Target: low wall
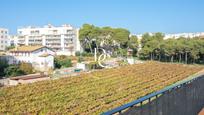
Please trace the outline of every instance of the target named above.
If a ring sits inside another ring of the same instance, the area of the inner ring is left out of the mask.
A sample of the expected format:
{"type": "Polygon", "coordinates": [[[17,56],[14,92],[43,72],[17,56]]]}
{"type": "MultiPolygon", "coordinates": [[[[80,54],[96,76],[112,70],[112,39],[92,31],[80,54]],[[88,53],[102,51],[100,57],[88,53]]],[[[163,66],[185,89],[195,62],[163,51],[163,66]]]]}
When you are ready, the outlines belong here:
{"type": "Polygon", "coordinates": [[[9,85],[13,85],[24,84],[36,82],[39,81],[48,80],[51,78],[48,76],[43,74],[37,73],[38,74],[33,74],[21,76],[13,77],[9,79],[9,85]]]}

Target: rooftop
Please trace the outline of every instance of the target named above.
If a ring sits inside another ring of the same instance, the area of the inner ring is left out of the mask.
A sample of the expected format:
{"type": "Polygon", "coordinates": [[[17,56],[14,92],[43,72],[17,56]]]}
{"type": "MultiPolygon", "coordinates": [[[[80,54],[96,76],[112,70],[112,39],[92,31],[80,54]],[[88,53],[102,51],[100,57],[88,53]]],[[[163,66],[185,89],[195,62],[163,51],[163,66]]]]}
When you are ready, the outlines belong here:
{"type": "Polygon", "coordinates": [[[10,50],[10,52],[30,52],[40,49],[44,47],[47,47],[45,46],[19,46],[21,47],[17,47],[10,50]]]}
{"type": "Polygon", "coordinates": [[[72,25],[68,24],[64,24],[60,26],[55,26],[51,24],[49,24],[45,25],[40,27],[41,26],[30,26],[20,27],[17,29],[33,29],[46,28],[55,28],[68,27],[74,27],[72,25]]]}

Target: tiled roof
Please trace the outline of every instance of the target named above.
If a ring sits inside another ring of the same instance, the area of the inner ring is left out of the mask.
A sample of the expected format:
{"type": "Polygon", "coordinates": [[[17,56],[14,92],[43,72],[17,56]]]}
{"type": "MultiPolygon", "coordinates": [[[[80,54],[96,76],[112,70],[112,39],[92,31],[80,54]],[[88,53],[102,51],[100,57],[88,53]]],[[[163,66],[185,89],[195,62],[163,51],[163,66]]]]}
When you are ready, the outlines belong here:
{"type": "Polygon", "coordinates": [[[10,50],[10,52],[31,52],[42,48],[46,46],[20,46],[16,48],[10,50]]]}
{"type": "Polygon", "coordinates": [[[43,54],[38,57],[47,57],[51,55],[47,53],[46,53],[43,54]]]}

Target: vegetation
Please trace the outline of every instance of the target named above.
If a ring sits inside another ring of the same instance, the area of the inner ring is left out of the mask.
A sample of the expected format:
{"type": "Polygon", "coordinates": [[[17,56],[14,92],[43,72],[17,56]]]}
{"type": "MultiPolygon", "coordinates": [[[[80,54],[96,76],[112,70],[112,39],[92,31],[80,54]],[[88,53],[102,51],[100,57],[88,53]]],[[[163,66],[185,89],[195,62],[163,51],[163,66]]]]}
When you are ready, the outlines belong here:
{"type": "Polygon", "coordinates": [[[8,66],[6,69],[5,67],[4,73],[5,71],[5,76],[8,77],[13,77],[23,75],[25,75],[25,72],[19,68],[19,65],[12,65],[8,66]]]}
{"type": "Polygon", "coordinates": [[[161,61],[170,62],[191,63],[203,63],[204,65],[204,39],[198,38],[184,38],[182,37],[178,39],[169,39],[165,40],[163,39],[164,35],[160,33],[157,33],[152,36],[151,36],[148,34],[144,34],[142,39],[141,41],[142,49],[140,52],[140,58],[143,59],[157,60],[161,61]]]}
{"type": "MultiPolygon", "coordinates": [[[[138,47],[139,45],[138,40],[136,36],[130,36],[130,32],[128,30],[121,28],[101,27],[97,27],[93,25],[85,24],[84,24],[79,33],[79,38],[83,48],[84,48],[85,52],[85,53],[92,54],[93,56],[93,52],[94,48],[103,48],[108,52],[112,52],[110,53],[113,57],[118,56],[127,56],[127,52],[129,48],[133,50],[133,56],[136,56],[135,57],[139,55],[140,59],[151,60],[155,60],[167,62],[193,63],[195,63],[204,64],[204,39],[202,38],[184,38],[182,37],[178,39],[173,39],[175,38],[164,40],[164,34],[160,33],[156,33],[152,35],[151,35],[147,33],[142,36],[141,45],[142,48],[140,52],[138,52],[138,47]]],[[[81,53],[77,53],[78,56],[81,53]]]]}
{"type": "Polygon", "coordinates": [[[76,52],[75,55],[78,56],[82,56],[89,57],[94,56],[92,53],[88,52],[81,52],[83,53],[79,52],[76,52]]]}
{"type": "Polygon", "coordinates": [[[7,51],[11,49],[14,49],[16,47],[14,46],[10,46],[6,47],[6,49],[7,51]]]}
{"type": "Polygon", "coordinates": [[[34,69],[33,68],[31,64],[29,63],[22,62],[22,63],[15,65],[9,65],[7,61],[2,59],[0,61],[0,72],[1,70],[0,74],[0,78],[3,77],[12,77],[22,75],[28,74],[32,74],[34,69]]]}
{"type": "MultiPolygon", "coordinates": [[[[107,51],[111,52],[114,55],[118,55],[119,52],[119,54],[121,53],[117,50],[123,49],[127,50],[127,48],[131,48],[135,50],[137,50],[138,42],[137,43],[137,38],[136,36],[128,37],[130,36],[130,32],[128,30],[121,28],[102,27],[102,28],[94,26],[95,25],[84,24],[80,30],[79,34],[79,38],[83,48],[85,52],[88,52],[93,54],[94,50],[94,48],[103,48],[107,51]],[[117,54],[114,54],[115,53],[117,54]]],[[[136,54],[136,51],[135,52],[136,54]]]]}
{"type": "Polygon", "coordinates": [[[94,114],[98,114],[111,109],[132,101],[136,99],[152,92],[157,91],[163,88],[187,77],[203,69],[203,67],[197,66],[177,64],[173,64],[156,62],[147,62],[143,64],[141,64],[124,66],[119,68],[106,69],[73,77],[59,79],[57,80],[44,81],[31,84],[27,85],[19,85],[15,87],[10,87],[0,88],[0,113],[3,114],[71,114],[88,114],[86,115],[94,114]]]}
{"type": "Polygon", "coordinates": [[[6,75],[4,71],[9,65],[8,64],[6,60],[2,59],[0,59],[0,78],[6,75]]]}
{"type": "Polygon", "coordinates": [[[32,74],[33,73],[33,69],[32,64],[23,62],[21,62],[19,68],[21,70],[23,70],[24,74],[32,74]]]}
{"type": "Polygon", "coordinates": [[[68,67],[72,67],[72,64],[71,59],[68,58],[70,57],[63,55],[59,56],[56,56],[54,59],[55,68],[61,68],[68,67]]]}
{"type": "Polygon", "coordinates": [[[92,62],[88,64],[88,68],[91,69],[102,69],[102,67],[97,63],[99,62],[92,62]]]}

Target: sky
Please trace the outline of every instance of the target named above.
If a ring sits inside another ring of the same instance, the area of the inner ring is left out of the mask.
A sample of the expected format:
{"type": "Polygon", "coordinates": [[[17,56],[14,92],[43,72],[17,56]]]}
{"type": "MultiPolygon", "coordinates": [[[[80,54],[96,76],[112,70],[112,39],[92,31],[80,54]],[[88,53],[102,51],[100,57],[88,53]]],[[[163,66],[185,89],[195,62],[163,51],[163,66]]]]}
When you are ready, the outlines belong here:
{"type": "Polygon", "coordinates": [[[47,24],[51,24],[57,26],[64,24],[70,24],[76,27],[81,27],[85,23],[93,24],[101,27],[106,26],[126,28],[133,34],[141,34],[147,32],[179,33],[182,32],[204,32],[204,0],[0,0],[0,27],[8,28],[11,34],[16,34],[17,29],[26,26],[42,26],[47,24]]]}

